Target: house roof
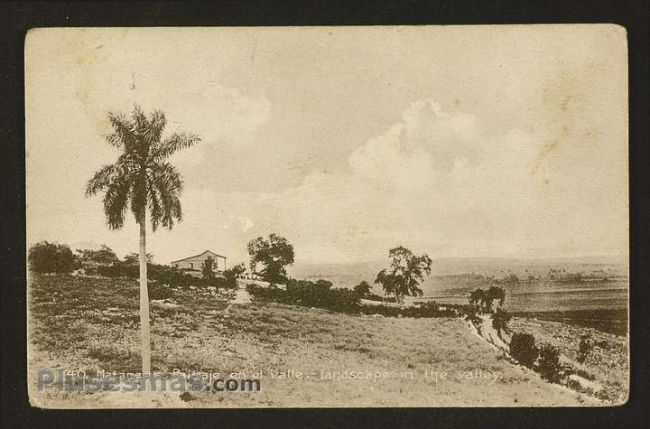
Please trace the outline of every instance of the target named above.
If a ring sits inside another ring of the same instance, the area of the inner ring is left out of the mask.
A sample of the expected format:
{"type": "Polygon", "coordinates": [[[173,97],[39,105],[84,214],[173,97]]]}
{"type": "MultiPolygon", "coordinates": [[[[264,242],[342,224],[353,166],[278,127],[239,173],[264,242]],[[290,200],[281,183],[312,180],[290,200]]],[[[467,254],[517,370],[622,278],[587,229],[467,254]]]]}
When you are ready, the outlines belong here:
{"type": "Polygon", "coordinates": [[[172,264],[175,263],[184,261],[190,259],[196,258],[204,255],[207,253],[209,253],[217,257],[223,258],[226,259],[226,257],[222,255],[216,254],[216,253],[209,250],[205,250],[205,251],[199,254],[192,256],[173,261],[171,261],[172,264]]]}

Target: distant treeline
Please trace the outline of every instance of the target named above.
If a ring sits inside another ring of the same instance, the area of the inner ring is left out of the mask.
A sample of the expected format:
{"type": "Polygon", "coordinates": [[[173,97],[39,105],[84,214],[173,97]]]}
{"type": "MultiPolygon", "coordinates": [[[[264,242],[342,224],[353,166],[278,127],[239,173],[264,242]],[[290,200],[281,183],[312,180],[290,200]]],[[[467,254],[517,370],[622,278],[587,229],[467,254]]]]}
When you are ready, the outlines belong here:
{"type": "Polygon", "coordinates": [[[593,281],[609,281],[610,279],[607,273],[601,270],[595,270],[589,273],[577,272],[568,272],[562,269],[556,269],[550,268],[548,272],[542,275],[536,275],[530,274],[518,275],[514,273],[510,273],[499,276],[477,274],[473,273],[461,274],[439,275],[433,278],[440,283],[456,285],[460,284],[471,287],[488,284],[513,284],[523,282],[544,281],[565,282],[569,283],[593,281]]]}

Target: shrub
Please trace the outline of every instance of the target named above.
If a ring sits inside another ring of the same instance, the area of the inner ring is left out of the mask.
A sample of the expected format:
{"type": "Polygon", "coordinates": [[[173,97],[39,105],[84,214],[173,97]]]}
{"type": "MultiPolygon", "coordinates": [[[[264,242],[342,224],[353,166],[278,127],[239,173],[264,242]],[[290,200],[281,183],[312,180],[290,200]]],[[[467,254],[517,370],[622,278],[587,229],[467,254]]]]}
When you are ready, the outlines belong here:
{"type": "Polygon", "coordinates": [[[84,275],[93,276],[98,275],[97,268],[96,266],[89,266],[83,267],[83,263],[82,266],[83,273],[84,275]]]}
{"type": "Polygon", "coordinates": [[[81,262],[85,265],[89,263],[94,264],[109,265],[121,262],[114,251],[109,247],[103,244],[102,244],[99,250],[85,249],[77,249],[77,252],[79,252],[81,262]]]}
{"type": "Polygon", "coordinates": [[[360,306],[360,312],[367,315],[378,314],[387,317],[399,317],[424,318],[447,317],[454,317],[457,315],[455,310],[448,308],[442,309],[434,302],[426,302],[417,306],[405,307],[395,307],[382,305],[370,306],[360,306]]]}
{"type": "Polygon", "coordinates": [[[470,306],[465,312],[467,318],[472,324],[478,328],[480,327],[482,323],[482,319],[480,317],[477,313],[478,309],[474,306],[470,306]]]}
{"type": "Polygon", "coordinates": [[[332,283],[325,280],[319,280],[315,282],[307,280],[298,280],[290,279],[287,284],[286,291],[275,287],[262,287],[251,284],[247,285],[247,289],[253,298],[268,301],[272,301],[289,304],[321,308],[342,312],[356,312],[359,307],[359,298],[351,289],[344,289],[332,288],[332,283]]]}
{"type": "Polygon", "coordinates": [[[371,286],[366,281],[362,281],[353,288],[354,291],[359,297],[364,298],[370,295],[371,290],[371,286]]]}
{"type": "Polygon", "coordinates": [[[591,381],[594,381],[596,377],[592,374],[582,369],[576,368],[572,368],[571,372],[581,377],[591,381]]]}
{"type": "Polygon", "coordinates": [[[357,309],[359,302],[359,298],[351,289],[342,289],[332,288],[332,283],[325,280],[319,280],[315,282],[307,280],[296,280],[292,279],[287,282],[286,291],[288,299],[291,303],[312,307],[324,308],[344,312],[350,312],[357,309]]]}
{"type": "Polygon", "coordinates": [[[214,278],[208,281],[203,281],[204,285],[209,286],[213,286],[220,289],[237,289],[237,284],[235,279],[221,276],[215,276],[214,278]]]}
{"type": "MultiPolygon", "coordinates": [[[[147,264],[148,278],[159,283],[179,287],[200,286],[205,284],[202,279],[197,278],[180,270],[177,268],[164,265],[152,264],[147,264]]],[[[139,279],[139,266],[125,262],[121,262],[110,266],[97,266],[96,271],[99,275],[112,278],[124,278],[139,279]]]]}
{"type": "Polygon", "coordinates": [[[254,284],[248,284],[246,289],[250,294],[254,300],[269,301],[289,304],[290,303],[287,295],[285,291],[276,287],[264,287],[254,284]]]}
{"type": "MultiPolygon", "coordinates": [[[[118,278],[130,278],[135,279],[139,278],[139,266],[123,263],[118,263],[114,265],[99,265],[93,269],[97,274],[105,277],[118,278]]],[[[87,274],[89,269],[86,269],[87,274]]]]}
{"type": "Polygon", "coordinates": [[[503,331],[508,331],[508,324],[511,318],[510,314],[503,310],[498,308],[492,316],[492,324],[493,328],[497,331],[500,336],[503,331]]]}
{"type": "Polygon", "coordinates": [[[593,344],[589,337],[582,337],[579,345],[579,349],[577,357],[577,362],[584,363],[593,348],[593,344]]]}
{"type": "Polygon", "coordinates": [[[510,346],[510,353],[513,358],[523,365],[529,368],[532,368],[534,363],[538,356],[539,351],[535,344],[535,339],[533,335],[526,333],[514,333],[511,339],[510,346]]]}
{"type": "Polygon", "coordinates": [[[619,384],[615,382],[614,384],[607,384],[603,386],[603,388],[595,393],[595,396],[599,399],[613,404],[622,402],[625,400],[626,392],[625,394],[626,389],[621,389],[623,388],[619,384]]]}
{"type": "Polygon", "coordinates": [[[68,273],[79,267],[79,263],[69,246],[43,241],[31,246],[28,253],[29,269],[38,273],[68,273]]]}
{"type": "Polygon", "coordinates": [[[241,263],[223,271],[223,273],[226,283],[224,286],[233,288],[237,286],[237,279],[245,273],[246,269],[243,263],[241,263]]]}
{"type": "MultiPolygon", "coordinates": [[[[139,265],[139,253],[135,253],[133,252],[126,255],[123,260],[124,263],[132,265],[139,265]]],[[[146,256],[147,263],[151,264],[153,261],[153,254],[151,253],[146,253],[145,258],[146,256]]]]}
{"type": "Polygon", "coordinates": [[[148,273],[151,279],[156,280],[160,283],[178,287],[200,286],[204,285],[203,280],[186,273],[177,268],[164,265],[148,264],[148,273]]]}
{"type": "Polygon", "coordinates": [[[457,315],[456,310],[449,308],[442,309],[434,302],[428,302],[418,306],[406,307],[391,307],[383,305],[370,306],[360,305],[360,299],[357,293],[351,289],[337,288],[332,288],[332,283],[324,280],[319,280],[315,282],[307,280],[290,280],[287,285],[286,291],[275,287],[263,287],[253,284],[247,285],[247,290],[252,296],[254,300],[271,301],[287,304],[321,308],[339,312],[371,315],[378,314],[387,317],[411,317],[415,318],[430,317],[453,317],[457,315]]]}
{"type": "Polygon", "coordinates": [[[365,299],[374,301],[385,302],[393,303],[397,302],[395,297],[387,296],[382,296],[374,293],[370,293],[362,297],[365,299]]]}
{"type": "Polygon", "coordinates": [[[552,382],[558,382],[560,379],[561,366],[559,360],[560,353],[558,349],[551,345],[545,345],[540,348],[539,355],[538,371],[543,378],[552,382]]]}
{"type": "Polygon", "coordinates": [[[173,296],[173,292],[170,288],[163,285],[157,282],[155,282],[148,285],[149,298],[153,300],[160,300],[174,297],[173,296]]]}
{"type": "Polygon", "coordinates": [[[594,392],[591,388],[583,386],[582,384],[575,380],[571,379],[569,379],[566,384],[567,387],[575,391],[587,394],[588,395],[593,395],[594,392]]]}

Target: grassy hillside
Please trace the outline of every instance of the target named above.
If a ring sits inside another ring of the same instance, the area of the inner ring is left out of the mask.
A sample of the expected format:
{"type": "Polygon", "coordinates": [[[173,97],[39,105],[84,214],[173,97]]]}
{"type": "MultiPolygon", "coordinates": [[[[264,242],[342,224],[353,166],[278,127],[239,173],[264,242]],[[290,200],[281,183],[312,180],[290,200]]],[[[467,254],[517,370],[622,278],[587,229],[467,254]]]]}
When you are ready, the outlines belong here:
{"type": "Polygon", "coordinates": [[[182,395],[178,393],[107,392],[93,393],[63,392],[51,387],[40,393],[34,387],[34,373],[39,369],[85,370],[88,375],[98,371],[137,372],[140,367],[138,328],[138,289],[135,281],[59,276],[34,276],[29,281],[29,353],[30,393],[33,404],[51,407],[149,407],[153,406],[192,407],[335,406],[537,406],[594,404],[594,400],[556,385],[545,383],[534,373],[508,362],[468,328],[463,320],[450,318],[424,319],[392,318],[342,315],[309,308],[257,303],[228,307],[230,295],[192,290],[163,290],[153,287],[154,296],[172,298],[178,305],[153,304],[152,309],[152,365],[155,371],[202,371],[226,373],[243,372],[244,379],[261,372],[261,391],[253,393],[222,393],[204,392],[182,395]],[[281,377],[290,370],[293,376],[281,377]]]}

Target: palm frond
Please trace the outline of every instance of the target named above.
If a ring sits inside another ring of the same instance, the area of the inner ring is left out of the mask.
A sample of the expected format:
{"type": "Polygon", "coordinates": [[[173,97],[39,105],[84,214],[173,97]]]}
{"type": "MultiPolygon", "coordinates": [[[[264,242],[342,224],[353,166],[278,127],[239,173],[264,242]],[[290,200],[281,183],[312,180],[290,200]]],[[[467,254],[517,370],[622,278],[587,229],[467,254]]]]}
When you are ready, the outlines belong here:
{"type": "Polygon", "coordinates": [[[132,176],[138,169],[138,163],[130,158],[127,154],[122,154],[114,164],[106,165],[96,172],[86,185],[85,196],[94,196],[99,192],[104,190],[114,181],[122,180],[123,177],[132,180],[132,176]]]}
{"type": "Polygon", "coordinates": [[[177,192],[180,193],[183,187],[182,178],[179,172],[173,165],[168,162],[164,162],[156,164],[150,168],[150,180],[157,185],[159,189],[162,189],[162,194],[169,194],[177,192]]]}
{"type": "Polygon", "coordinates": [[[115,164],[106,165],[96,172],[93,176],[88,182],[86,187],[85,194],[87,196],[91,196],[95,195],[100,191],[104,190],[111,182],[113,178],[116,173],[117,168],[115,164]]]}
{"type": "Polygon", "coordinates": [[[161,199],[158,189],[154,186],[149,185],[148,196],[149,209],[151,216],[152,228],[154,232],[157,230],[161,220],[163,216],[163,210],[162,206],[161,199]]]}
{"type": "Polygon", "coordinates": [[[177,151],[191,146],[201,141],[200,137],[194,133],[176,132],[160,143],[160,145],[152,150],[151,159],[154,161],[161,161],[167,158],[177,151]]]}
{"type": "Polygon", "coordinates": [[[103,200],[105,213],[108,225],[110,229],[118,229],[122,227],[124,222],[124,216],[127,206],[127,202],[129,195],[129,191],[131,187],[131,182],[128,177],[122,176],[111,182],[108,186],[103,200]]]}
{"type": "Polygon", "coordinates": [[[159,186],[156,186],[161,205],[161,209],[160,216],[156,222],[160,224],[164,227],[171,229],[174,224],[174,220],[182,221],[182,214],[180,206],[180,202],[177,195],[162,192],[159,186]]]}
{"type": "Polygon", "coordinates": [[[109,118],[113,131],[106,136],[106,141],[113,146],[119,148],[123,148],[127,151],[132,151],[137,142],[137,138],[134,132],[133,126],[129,120],[121,113],[108,113],[109,118]]]}
{"type": "MultiPolygon", "coordinates": [[[[154,194],[156,198],[156,202],[160,204],[161,211],[155,222],[161,224],[165,227],[171,229],[175,220],[182,221],[182,212],[179,197],[182,190],[182,179],[179,172],[170,163],[157,163],[150,171],[149,182],[149,187],[154,190],[154,194]]],[[[150,204],[152,201],[150,193],[150,204]]],[[[153,220],[153,211],[152,213],[152,222],[153,220]]]]}
{"type": "Polygon", "coordinates": [[[180,222],[182,219],[182,212],[181,205],[180,201],[178,197],[174,195],[166,199],[164,205],[165,209],[164,214],[161,220],[161,224],[168,229],[172,229],[175,220],[180,222]]]}
{"type": "Polygon", "coordinates": [[[159,110],[155,110],[151,116],[149,123],[149,125],[143,135],[145,141],[149,144],[150,148],[156,147],[160,145],[160,140],[163,132],[166,125],[166,120],[165,116],[163,112],[159,110]]]}
{"type": "Polygon", "coordinates": [[[147,119],[145,114],[139,105],[135,103],[131,116],[131,120],[135,130],[140,132],[141,136],[144,132],[149,126],[149,122],[147,119]]]}

